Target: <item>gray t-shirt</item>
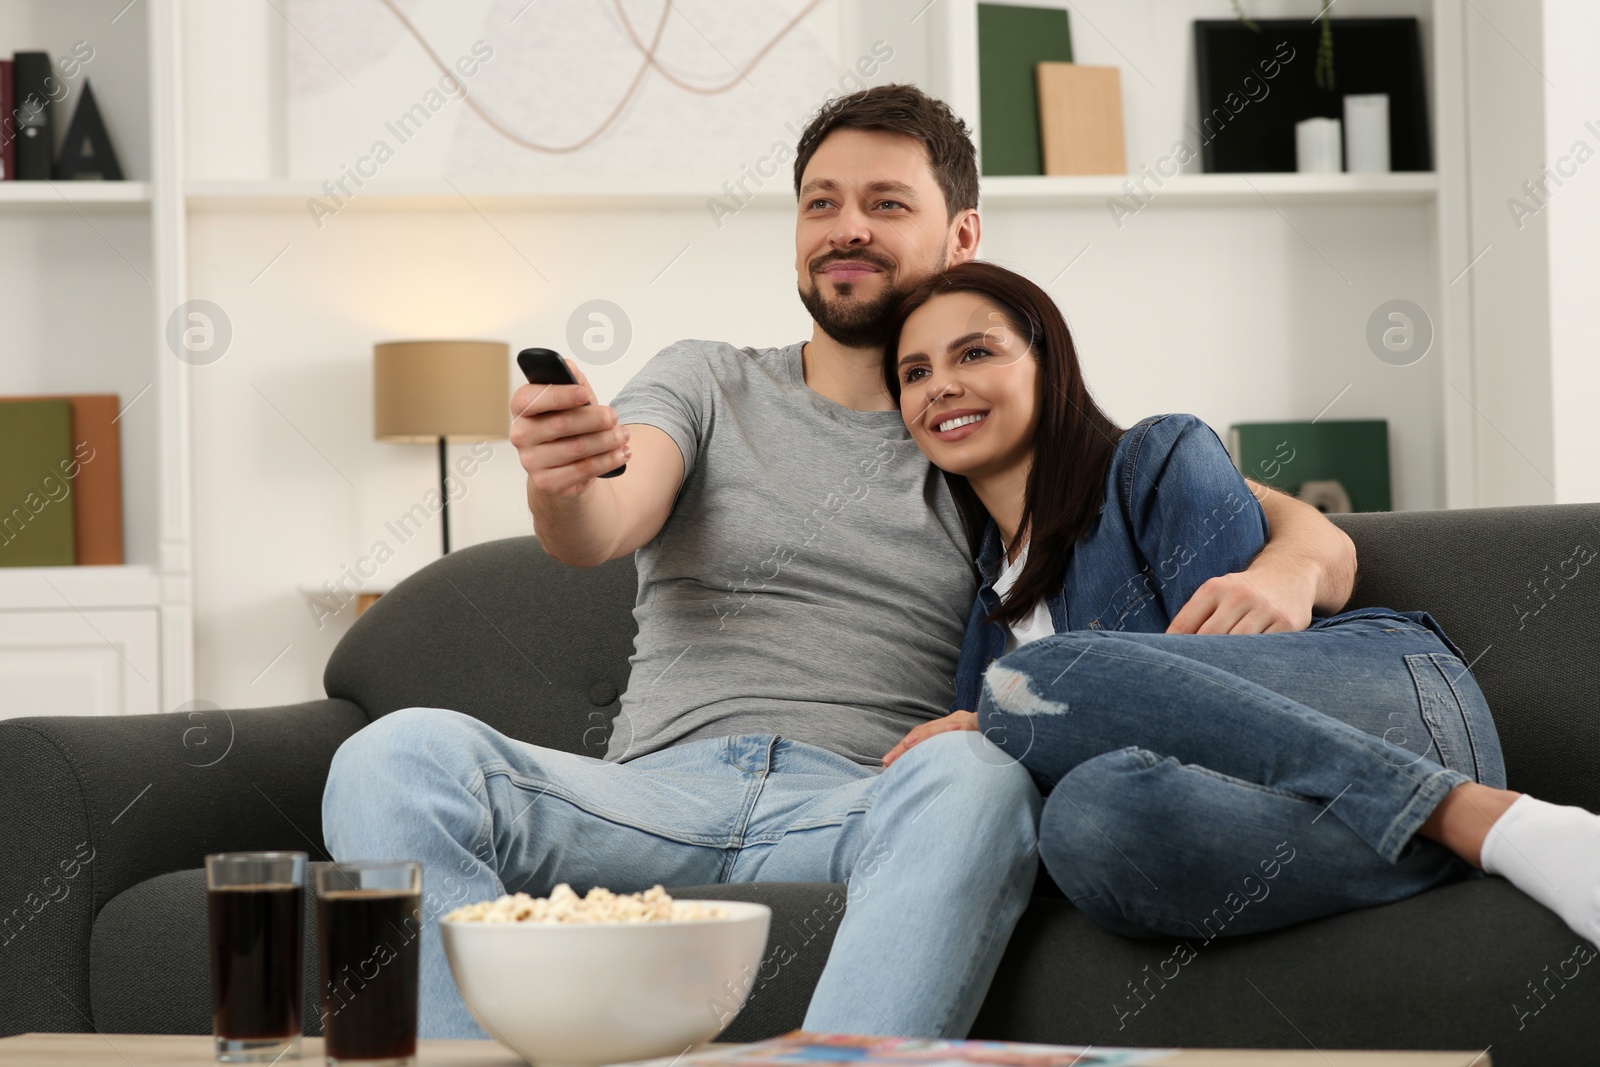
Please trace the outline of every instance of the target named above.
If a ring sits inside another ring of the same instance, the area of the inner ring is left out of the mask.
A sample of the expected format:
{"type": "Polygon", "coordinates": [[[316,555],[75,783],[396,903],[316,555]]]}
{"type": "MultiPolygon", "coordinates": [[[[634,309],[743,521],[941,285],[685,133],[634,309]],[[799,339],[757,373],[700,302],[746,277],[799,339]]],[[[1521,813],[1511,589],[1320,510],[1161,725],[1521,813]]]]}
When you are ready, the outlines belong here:
{"type": "Polygon", "coordinates": [[[834,403],[805,385],[800,343],[777,349],[743,349],[717,342],[685,339],[658,353],[612,401],[621,422],[653,425],[670,435],[682,452],[686,472],[672,511],[658,536],[635,553],[639,582],[634,614],[638,627],[629,683],[605,758],[622,762],[684,741],[742,733],[771,733],[819,746],[871,767],[915,725],[947,713],[964,625],[978,585],[958,513],[943,477],[916,448],[896,411],[859,412],[834,403]]]}

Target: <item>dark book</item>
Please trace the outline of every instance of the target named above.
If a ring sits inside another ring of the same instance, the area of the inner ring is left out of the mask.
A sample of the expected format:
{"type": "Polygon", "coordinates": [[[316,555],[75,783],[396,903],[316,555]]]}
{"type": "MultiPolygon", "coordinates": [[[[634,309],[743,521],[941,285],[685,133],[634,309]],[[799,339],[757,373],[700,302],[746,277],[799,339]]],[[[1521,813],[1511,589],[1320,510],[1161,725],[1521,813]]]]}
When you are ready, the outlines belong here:
{"type": "Polygon", "coordinates": [[[104,181],[122,180],[123,175],[88,79],[85,78],[78,104],[67,129],[55,171],[58,180],[70,180],[79,178],[86,173],[98,174],[104,181]]]}
{"type": "Polygon", "coordinates": [[[17,128],[15,140],[16,175],[19,180],[47,180],[51,178],[54,138],[50,85],[53,81],[52,68],[48,54],[43,52],[17,52],[13,61],[13,92],[17,128]]]}
{"type": "Polygon", "coordinates": [[[16,124],[13,91],[13,62],[9,59],[0,59],[0,180],[11,180],[15,179],[15,144],[16,124]]]}
{"type": "Polygon", "coordinates": [[[984,3],[978,5],[979,125],[982,171],[983,175],[1041,175],[1044,171],[1035,66],[1042,62],[1072,62],[1072,51],[1067,11],[1060,9],[984,3]]]}

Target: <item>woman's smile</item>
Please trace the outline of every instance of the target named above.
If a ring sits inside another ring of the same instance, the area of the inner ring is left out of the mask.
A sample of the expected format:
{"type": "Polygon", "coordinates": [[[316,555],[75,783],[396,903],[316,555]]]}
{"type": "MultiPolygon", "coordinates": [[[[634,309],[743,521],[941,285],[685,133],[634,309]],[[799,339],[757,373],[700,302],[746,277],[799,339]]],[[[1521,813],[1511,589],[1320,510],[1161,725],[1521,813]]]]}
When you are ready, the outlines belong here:
{"type": "Polygon", "coordinates": [[[940,440],[946,442],[958,441],[970,436],[978,430],[986,416],[987,412],[958,412],[931,414],[927,420],[932,427],[934,435],[940,440]]]}

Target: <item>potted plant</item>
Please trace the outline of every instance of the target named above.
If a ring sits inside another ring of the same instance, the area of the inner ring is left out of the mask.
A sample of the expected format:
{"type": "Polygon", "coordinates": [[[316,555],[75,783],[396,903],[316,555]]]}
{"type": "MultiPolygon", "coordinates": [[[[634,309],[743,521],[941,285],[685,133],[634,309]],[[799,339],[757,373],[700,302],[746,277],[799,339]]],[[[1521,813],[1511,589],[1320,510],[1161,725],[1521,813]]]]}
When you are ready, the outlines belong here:
{"type": "MultiPolygon", "coordinates": [[[[1333,63],[1333,44],[1331,22],[1328,16],[1333,0],[1321,0],[1321,12],[1318,17],[1321,21],[1321,31],[1315,63],[1314,77],[1318,87],[1331,93],[1335,86],[1333,63]]],[[[1256,32],[1260,32],[1259,27],[1244,11],[1241,5],[1241,0],[1232,0],[1232,5],[1237,18],[1245,25],[1256,32]]]]}

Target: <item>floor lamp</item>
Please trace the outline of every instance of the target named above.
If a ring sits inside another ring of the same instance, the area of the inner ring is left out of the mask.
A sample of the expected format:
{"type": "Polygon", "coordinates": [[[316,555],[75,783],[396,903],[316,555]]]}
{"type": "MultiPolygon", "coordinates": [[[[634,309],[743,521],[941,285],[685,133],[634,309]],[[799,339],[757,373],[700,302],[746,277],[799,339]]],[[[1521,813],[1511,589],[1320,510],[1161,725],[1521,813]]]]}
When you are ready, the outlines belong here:
{"type": "Polygon", "coordinates": [[[374,435],[379,441],[438,444],[443,554],[450,551],[447,442],[473,442],[506,438],[509,421],[510,346],[501,342],[454,340],[383,342],[374,346],[374,435]]]}

